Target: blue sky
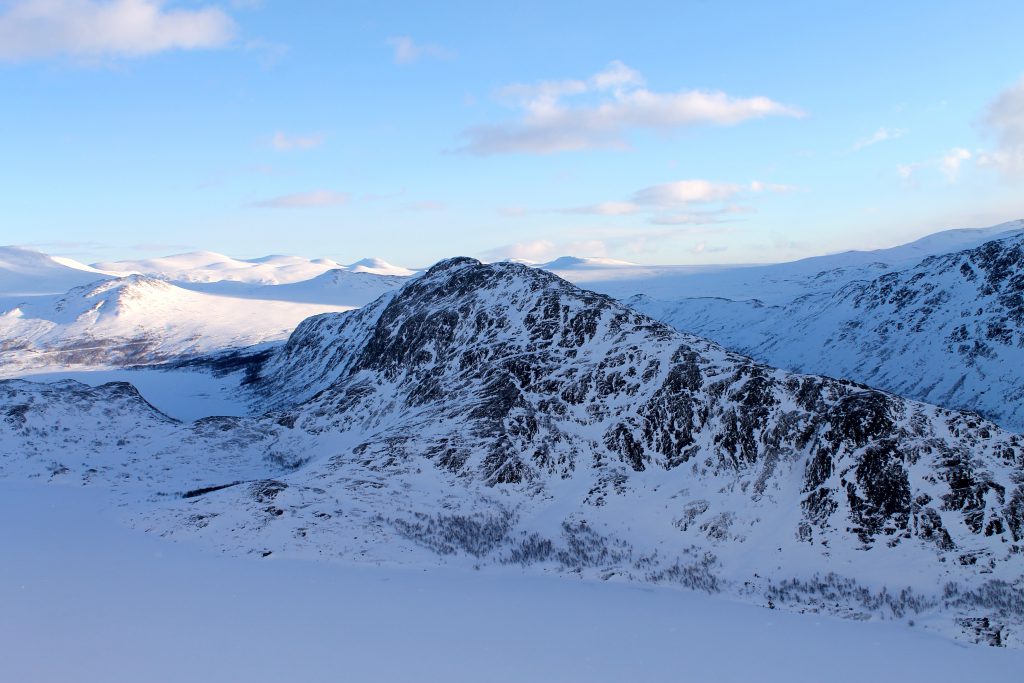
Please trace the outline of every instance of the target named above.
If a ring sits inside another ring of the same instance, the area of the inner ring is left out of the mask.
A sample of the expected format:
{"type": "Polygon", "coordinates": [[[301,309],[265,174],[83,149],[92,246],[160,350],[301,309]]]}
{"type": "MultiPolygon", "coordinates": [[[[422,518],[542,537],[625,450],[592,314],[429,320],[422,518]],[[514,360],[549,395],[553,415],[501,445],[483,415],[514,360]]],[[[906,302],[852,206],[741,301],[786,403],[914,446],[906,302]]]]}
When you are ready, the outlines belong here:
{"type": "Polygon", "coordinates": [[[786,260],[843,249],[888,246],[943,228],[984,226],[1024,216],[1024,3],[1015,2],[594,2],[444,3],[97,0],[0,0],[0,127],[4,134],[0,182],[0,240],[89,261],[206,249],[243,257],[287,252],[350,261],[370,254],[415,267],[455,254],[547,260],[561,254],[600,255],[647,263],[731,263],[786,260]]]}

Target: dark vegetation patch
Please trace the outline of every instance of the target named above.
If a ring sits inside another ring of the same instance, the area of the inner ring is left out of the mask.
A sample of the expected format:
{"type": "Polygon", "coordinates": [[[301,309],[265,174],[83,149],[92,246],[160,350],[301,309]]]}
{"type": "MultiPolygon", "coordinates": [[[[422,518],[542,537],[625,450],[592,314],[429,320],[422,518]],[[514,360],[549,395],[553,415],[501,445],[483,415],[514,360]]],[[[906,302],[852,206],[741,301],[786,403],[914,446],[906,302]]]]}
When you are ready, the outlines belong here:
{"type": "Polygon", "coordinates": [[[241,481],[236,481],[231,483],[204,487],[193,489],[182,494],[181,497],[185,499],[193,498],[217,491],[236,486],[244,482],[241,481]]]}

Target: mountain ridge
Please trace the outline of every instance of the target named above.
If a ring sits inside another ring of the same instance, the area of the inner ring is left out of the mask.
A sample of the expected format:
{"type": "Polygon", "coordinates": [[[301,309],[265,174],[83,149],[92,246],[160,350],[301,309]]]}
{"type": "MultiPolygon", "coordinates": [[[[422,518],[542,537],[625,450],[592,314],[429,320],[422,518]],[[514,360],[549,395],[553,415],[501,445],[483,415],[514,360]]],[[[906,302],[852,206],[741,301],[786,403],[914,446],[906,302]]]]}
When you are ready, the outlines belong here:
{"type": "Polygon", "coordinates": [[[1024,235],[1019,232],[967,250],[927,257],[909,269],[894,271],[872,279],[850,282],[836,289],[802,296],[782,305],[769,306],[757,301],[693,298],[666,302],[640,296],[627,300],[628,304],[682,329],[701,334],[772,365],[854,379],[907,396],[963,410],[975,410],[1018,432],[1024,430],[1024,377],[1019,371],[1024,362],[1024,235]]]}

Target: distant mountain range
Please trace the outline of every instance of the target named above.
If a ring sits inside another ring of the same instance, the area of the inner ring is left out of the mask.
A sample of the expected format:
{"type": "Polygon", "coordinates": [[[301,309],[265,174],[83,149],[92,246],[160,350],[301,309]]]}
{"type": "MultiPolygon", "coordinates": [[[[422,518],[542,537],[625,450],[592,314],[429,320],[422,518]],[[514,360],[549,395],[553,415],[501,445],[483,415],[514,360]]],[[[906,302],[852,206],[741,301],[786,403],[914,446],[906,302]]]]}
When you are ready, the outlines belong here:
{"type": "Polygon", "coordinates": [[[275,256],[244,261],[205,251],[137,262],[115,262],[91,265],[9,246],[0,250],[0,377],[30,371],[150,364],[284,340],[301,320],[314,314],[354,309],[401,285],[412,271],[375,259],[364,259],[344,267],[330,260],[275,256]]]}
{"type": "Polygon", "coordinates": [[[331,270],[340,270],[378,275],[407,276],[414,274],[414,270],[390,264],[380,258],[365,258],[346,266],[329,259],[310,259],[296,256],[274,255],[248,260],[237,259],[213,252],[191,252],[161,258],[133,261],[118,261],[93,264],[94,268],[120,275],[143,274],[176,282],[212,282],[229,281],[263,285],[272,285],[294,283],[308,280],[331,270]]]}
{"type": "Polygon", "coordinates": [[[905,245],[872,251],[852,251],[808,258],[788,263],[760,265],[657,266],[615,263],[605,259],[582,259],[565,257],[541,266],[579,285],[623,300],[639,294],[661,300],[673,301],[681,298],[714,297],[742,300],[756,299],[766,304],[784,304],[802,295],[830,291],[850,282],[871,279],[892,271],[912,267],[925,258],[972,248],[989,241],[1024,231],[1024,220],[1017,220],[988,228],[948,230],[930,235],[905,245]]]}

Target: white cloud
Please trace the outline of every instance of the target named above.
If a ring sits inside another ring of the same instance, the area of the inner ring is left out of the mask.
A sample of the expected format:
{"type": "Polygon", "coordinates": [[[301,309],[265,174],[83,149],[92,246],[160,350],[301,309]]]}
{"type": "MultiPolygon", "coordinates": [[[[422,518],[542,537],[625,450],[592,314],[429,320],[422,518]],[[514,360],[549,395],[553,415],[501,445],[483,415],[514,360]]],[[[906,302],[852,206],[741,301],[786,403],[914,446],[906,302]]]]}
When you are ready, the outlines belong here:
{"type": "Polygon", "coordinates": [[[586,206],[564,209],[560,212],[611,216],[628,215],[646,211],[672,208],[695,203],[706,203],[730,199],[744,190],[742,186],[699,179],[690,179],[661,184],[642,189],[634,193],[630,201],[608,201],[586,206]]]}
{"type": "Polygon", "coordinates": [[[722,92],[693,90],[670,93],[658,93],[645,88],[642,75],[617,60],[600,72],[584,80],[545,81],[537,84],[507,86],[498,91],[499,98],[508,99],[524,111],[521,119],[514,122],[473,127],[463,132],[468,141],[459,151],[482,155],[509,153],[527,153],[542,154],[599,148],[621,148],[627,146],[626,134],[633,130],[650,130],[663,133],[698,124],[734,125],[748,120],[770,116],[803,116],[801,111],[764,97],[736,98],[722,92]],[[565,99],[591,95],[586,103],[575,106],[567,105],[565,99]]]}
{"type": "Polygon", "coordinates": [[[324,190],[317,190],[309,192],[290,194],[256,202],[252,205],[261,208],[302,208],[335,206],[346,204],[350,198],[347,193],[324,190]]]}
{"type": "Polygon", "coordinates": [[[423,58],[446,60],[455,58],[455,53],[445,48],[435,44],[418,44],[409,36],[390,37],[386,42],[393,48],[393,59],[396,64],[411,64],[423,58]]]}
{"type": "Polygon", "coordinates": [[[651,214],[648,222],[661,225],[704,225],[722,222],[725,214],[749,213],[753,209],[728,204],[729,201],[748,193],[787,193],[799,190],[796,186],[753,181],[748,185],[718,182],[701,179],[687,179],[652,186],[636,191],[629,201],[607,201],[596,204],[559,210],[560,213],[586,214],[605,216],[618,216],[645,213],[651,214]],[[709,204],[722,203],[718,208],[700,211],[687,210],[681,211],[695,204],[709,204]]]}
{"type": "Polygon", "coordinates": [[[921,162],[916,163],[902,164],[897,165],[897,171],[902,178],[906,181],[911,181],[917,170],[927,165],[921,162]]]}
{"type": "Polygon", "coordinates": [[[691,179],[662,184],[642,189],[634,194],[633,199],[637,204],[661,207],[669,207],[693,203],[703,203],[724,200],[734,197],[743,190],[742,186],[699,179],[691,179]]]}
{"type": "Polygon", "coordinates": [[[954,148],[947,153],[939,162],[939,169],[946,177],[950,183],[954,183],[958,178],[961,165],[963,162],[971,158],[971,153],[967,149],[961,148],[954,148]]]}
{"type": "Polygon", "coordinates": [[[875,133],[870,136],[861,139],[854,143],[853,150],[858,151],[864,148],[886,141],[894,140],[903,136],[907,131],[904,129],[892,129],[883,127],[878,129],[875,133]]]}
{"type": "Polygon", "coordinates": [[[82,58],[117,57],[137,57],[174,49],[188,50],[220,47],[230,42],[236,31],[235,23],[221,10],[215,7],[203,7],[195,9],[168,9],[162,0],[20,0],[11,4],[0,16],[0,61],[19,61],[65,56],[82,58]]]}
{"type": "Polygon", "coordinates": [[[1005,90],[989,105],[984,122],[985,126],[995,137],[998,145],[996,149],[979,154],[978,161],[980,165],[994,167],[1011,175],[1024,174],[1024,76],[1017,83],[1005,90]]]}
{"type": "Polygon", "coordinates": [[[902,178],[913,186],[917,186],[917,175],[919,171],[926,169],[935,169],[941,172],[951,184],[957,182],[963,162],[972,158],[972,153],[967,149],[956,147],[945,153],[942,157],[924,161],[897,165],[897,171],[902,178]]]}
{"type": "Polygon", "coordinates": [[[278,130],[274,135],[271,141],[272,147],[276,150],[281,151],[304,150],[312,149],[321,146],[325,140],[325,136],[322,134],[304,135],[288,135],[278,130]]]}

